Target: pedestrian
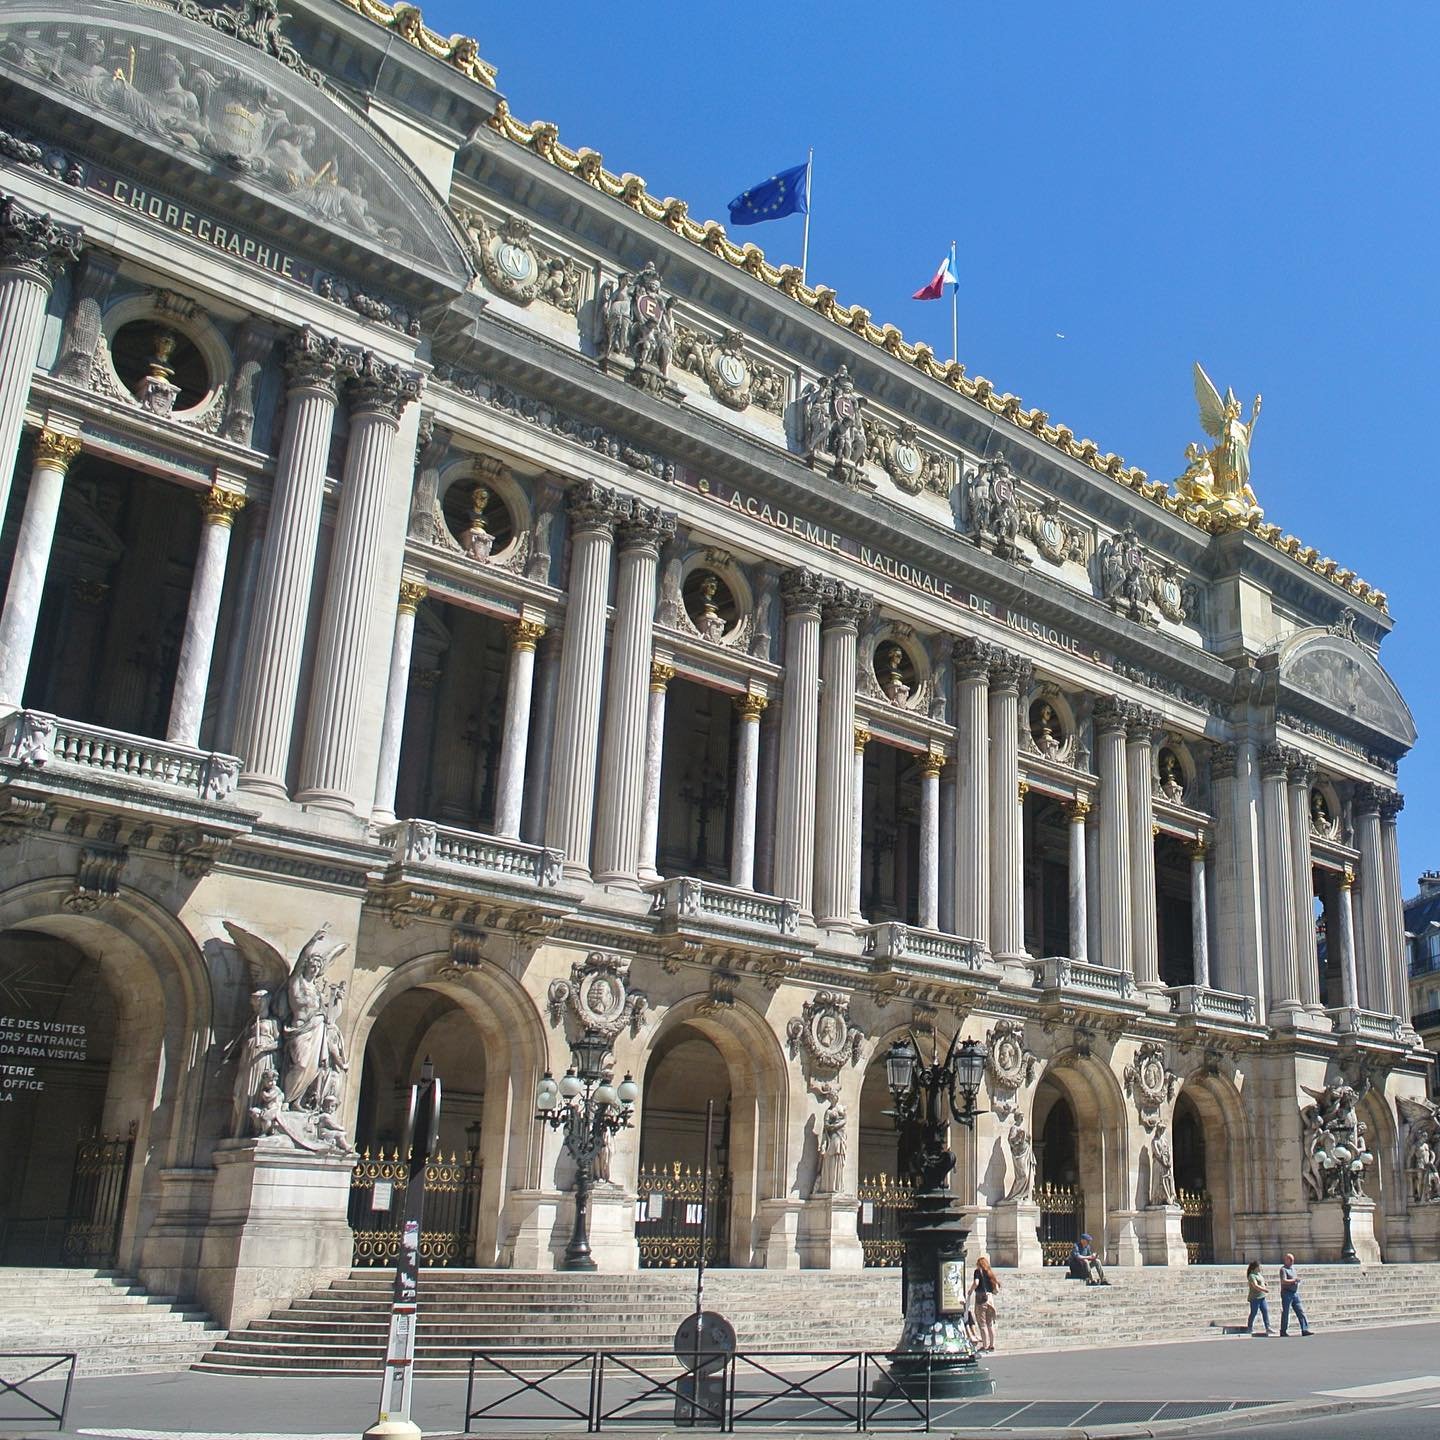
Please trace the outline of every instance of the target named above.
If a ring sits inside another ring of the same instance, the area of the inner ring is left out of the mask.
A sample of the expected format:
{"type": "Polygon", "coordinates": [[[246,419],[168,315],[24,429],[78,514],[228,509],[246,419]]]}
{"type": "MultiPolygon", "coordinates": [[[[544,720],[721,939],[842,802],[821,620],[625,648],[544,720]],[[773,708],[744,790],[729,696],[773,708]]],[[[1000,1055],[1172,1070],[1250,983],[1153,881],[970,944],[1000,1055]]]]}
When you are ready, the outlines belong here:
{"type": "Polygon", "coordinates": [[[1246,1278],[1248,1287],[1249,1305],[1249,1313],[1247,1321],[1247,1334],[1254,1336],[1253,1327],[1257,1314],[1263,1319],[1265,1327],[1262,1336],[1267,1337],[1272,1336],[1272,1331],[1267,1301],[1268,1286],[1261,1272],[1260,1262],[1252,1260],[1247,1267],[1246,1278]]]}
{"type": "Polygon", "coordinates": [[[991,1267],[987,1254],[978,1257],[969,1291],[974,1301],[974,1312],[982,1343],[978,1347],[982,1354],[993,1352],[995,1348],[994,1322],[996,1314],[995,1295],[1000,1288],[1000,1281],[991,1267]]]}
{"type": "Polygon", "coordinates": [[[1312,1333],[1299,1293],[1300,1283],[1293,1253],[1287,1253],[1279,1272],[1281,1287],[1282,1311],[1279,1334],[1287,1338],[1290,1313],[1292,1309],[1300,1325],[1300,1335],[1308,1338],[1312,1333]]]}

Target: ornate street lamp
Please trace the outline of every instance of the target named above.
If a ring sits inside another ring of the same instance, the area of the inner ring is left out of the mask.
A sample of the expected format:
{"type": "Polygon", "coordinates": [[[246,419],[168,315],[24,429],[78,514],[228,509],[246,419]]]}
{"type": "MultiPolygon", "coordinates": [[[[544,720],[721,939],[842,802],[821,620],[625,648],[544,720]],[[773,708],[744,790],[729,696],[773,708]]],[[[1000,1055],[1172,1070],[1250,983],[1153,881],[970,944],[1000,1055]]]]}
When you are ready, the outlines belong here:
{"type": "Polygon", "coordinates": [[[1360,1258],[1353,1244],[1352,1229],[1352,1205],[1355,1198],[1362,1193],[1364,1170],[1371,1157],[1368,1152],[1363,1152],[1342,1166],[1339,1173],[1339,1182],[1343,1227],[1342,1248],[1339,1259],[1343,1263],[1359,1263],[1360,1258]]]}
{"type": "Polygon", "coordinates": [[[596,1271],[589,1244],[590,1201],[595,1179],[595,1161],[615,1132],[631,1125],[639,1087],[628,1072],[617,1087],[606,1064],[610,1043],[601,1032],[589,1028],[572,1046],[572,1065],[558,1083],[548,1070],[538,1084],[535,1099],[537,1119],[563,1132],[563,1144],[575,1163],[575,1212],[573,1228],[561,1266],[564,1271],[596,1271]]]}
{"type": "Polygon", "coordinates": [[[927,1065],[913,1035],[894,1043],[886,1056],[886,1076],[894,1106],[892,1114],[898,1133],[898,1173],[916,1187],[911,1209],[901,1212],[901,1236],[906,1248],[902,1275],[904,1326],[900,1342],[890,1354],[890,1377],[880,1380],[876,1390],[887,1391],[892,1384],[908,1395],[952,1398],[991,1394],[994,1384],[965,1331],[963,1316],[967,1286],[963,1249],[967,1230],[949,1186],[956,1159],[948,1144],[951,1123],[973,1128],[986,1057],[982,1044],[955,1036],[940,1061],[938,1047],[927,1065]]]}

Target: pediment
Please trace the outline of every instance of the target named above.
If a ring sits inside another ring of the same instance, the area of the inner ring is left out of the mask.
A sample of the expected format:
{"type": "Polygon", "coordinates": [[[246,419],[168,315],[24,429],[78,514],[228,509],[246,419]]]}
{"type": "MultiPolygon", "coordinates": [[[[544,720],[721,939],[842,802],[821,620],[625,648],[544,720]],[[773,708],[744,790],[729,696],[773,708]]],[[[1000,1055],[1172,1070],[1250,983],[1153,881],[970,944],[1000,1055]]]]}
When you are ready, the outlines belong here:
{"type": "Polygon", "coordinates": [[[242,12],[177,0],[180,11],[123,0],[24,0],[0,13],[0,73],[12,86],[5,107],[29,124],[53,130],[59,144],[81,137],[96,173],[121,177],[123,188],[85,178],[84,188],[135,208],[134,188],[147,180],[170,198],[223,209],[249,231],[268,231],[320,259],[339,259],[346,250],[353,271],[360,252],[398,274],[418,272],[447,291],[463,290],[472,273],[466,247],[440,198],[388,138],[285,44],[270,46],[289,56],[289,65],[259,45],[280,23],[263,14],[246,28],[242,12]]]}
{"type": "Polygon", "coordinates": [[[1366,728],[1408,750],[1414,744],[1417,733],[1413,717],[1397,687],[1375,657],[1361,645],[1330,629],[1316,628],[1299,631],[1284,642],[1279,651],[1279,679],[1282,690],[1290,692],[1288,697],[1306,708],[1323,710],[1366,728]]]}

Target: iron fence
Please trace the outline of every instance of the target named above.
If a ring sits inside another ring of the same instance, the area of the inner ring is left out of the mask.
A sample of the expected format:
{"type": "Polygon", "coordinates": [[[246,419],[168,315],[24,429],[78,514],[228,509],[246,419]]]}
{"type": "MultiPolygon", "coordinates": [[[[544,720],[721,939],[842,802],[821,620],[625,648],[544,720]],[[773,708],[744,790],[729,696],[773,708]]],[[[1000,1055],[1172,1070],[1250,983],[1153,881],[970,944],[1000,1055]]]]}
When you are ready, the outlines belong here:
{"type": "Polygon", "coordinates": [[[893,1267],[901,1264],[904,1256],[904,1242],[901,1236],[901,1215],[913,1206],[913,1186],[908,1182],[892,1178],[883,1173],[862,1179],[856,1192],[859,1203],[857,1227],[866,1267],[893,1267]]]}
{"type": "Polygon", "coordinates": [[[642,1168],[638,1175],[635,1229],[641,1268],[697,1268],[703,1235],[706,1266],[726,1266],[729,1262],[730,1174],[711,1170],[707,1205],[702,1206],[703,1176],[700,1169],[674,1163],[642,1168]]]}
{"type": "Polygon", "coordinates": [[[1182,1190],[1177,1193],[1182,1210],[1181,1230],[1187,1251],[1188,1264],[1214,1264],[1213,1207],[1211,1198],[1206,1191],[1190,1192],[1182,1190]]]}
{"type": "Polygon", "coordinates": [[[117,1265],[130,1173],[134,1154],[136,1127],[133,1121],[125,1137],[95,1136],[82,1139],[77,1146],[61,1246],[61,1264],[75,1267],[109,1269],[117,1265]]]}
{"type": "MultiPolygon", "coordinates": [[[[387,1156],[382,1146],[373,1154],[367,1149],[356,1158],[352,1173],[347,1217],[354,1236],[352,1264],[357,1267],[393,1267],[398,1259],[405,1192],[408,1182],[408,1161],[396,1150],[387,1156]]],[[[423,1266],[466,1267],[474,1265],[476,1223],[483,1168],[469,1155],[462,1160],[453,1153],[448,1160],[441,1156],[425,1165],[425,1229],[421,1232],[420,1251],[423,1266]]]]}
{"type": "Polygon", "coordinates": [[[0,1426],[19,1422],[27,1427],[53,1421],[58,1432],[65,1430],[77,1358],[74,1352],[13,1352],[0,1352],[0,1426]],[[60,1381],[62,1366],[64,1386],[58,1409],[30,1393],[26,1387],[42,1381],[54,1383],[60,1381]],[[12,1414],[9,1407],[17,1402],[28,1408],[12,1414]],[[16,1379],[14,1372],[26,1371],[16,1379]]]}
{"type": "Polygon", "coordinates": [[[1038,1233],[1045,1266],[1065,1265],[1082,1231],[1084,1204],[1083,1192],[1076,1186],[1044,1184],[1035,1188],[1034,1199],[1040,1210],[1038,1233]]]}

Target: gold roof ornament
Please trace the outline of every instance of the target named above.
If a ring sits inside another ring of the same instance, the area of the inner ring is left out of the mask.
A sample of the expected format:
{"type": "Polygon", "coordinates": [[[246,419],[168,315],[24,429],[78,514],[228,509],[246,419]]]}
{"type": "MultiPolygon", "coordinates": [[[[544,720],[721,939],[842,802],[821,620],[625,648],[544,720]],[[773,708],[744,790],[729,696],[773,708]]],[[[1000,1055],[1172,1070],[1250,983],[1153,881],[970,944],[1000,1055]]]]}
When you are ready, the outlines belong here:
{"type": "Polygon", "coordinates": [[[1247,527],[1264,517],[1249,482],[1251,440],[1263,401],[1257,393],[1249,422],[1242,419],[1242,406],[1230,388],[1223,399],[1198,360],[1194,365],[1194,387],[1202,426],[1216,443],[1208,450],[1194,441],[1186,447],[1187,469],[1176,482],[1177,495],[1191,518],[1199,520],[1215,533],[1247,527]]]}

